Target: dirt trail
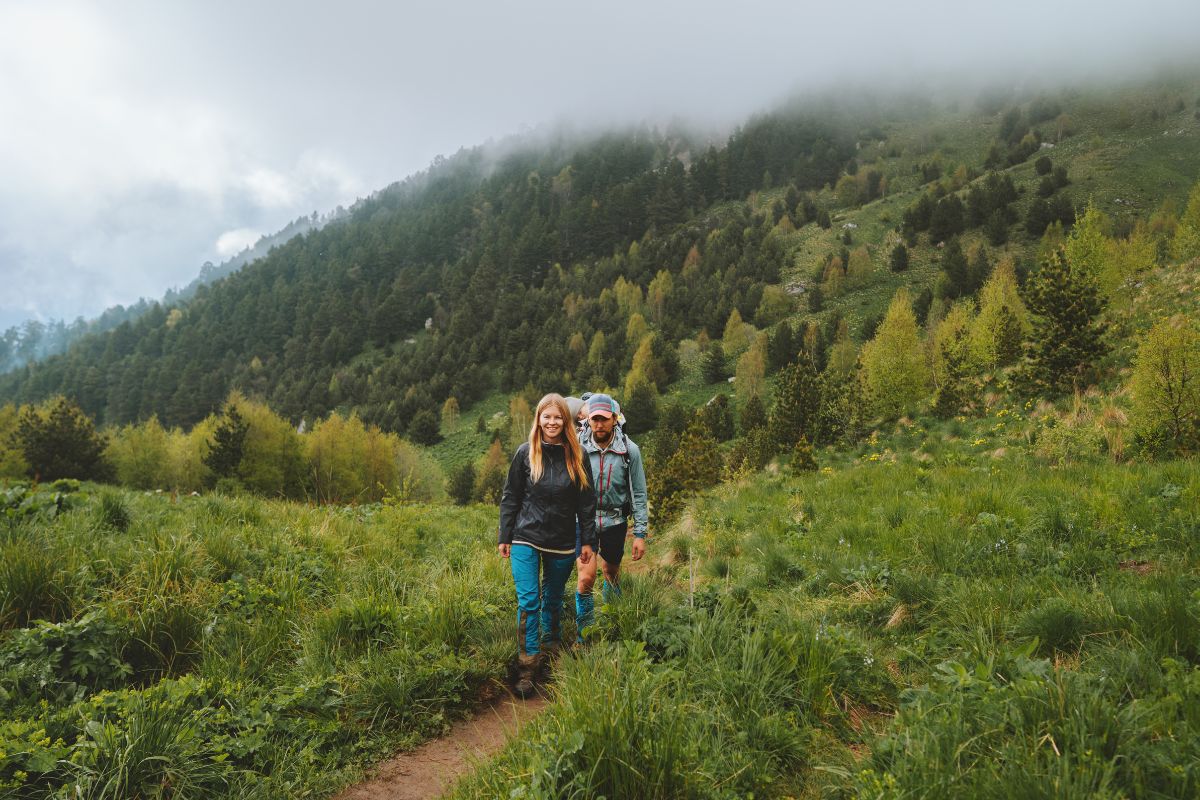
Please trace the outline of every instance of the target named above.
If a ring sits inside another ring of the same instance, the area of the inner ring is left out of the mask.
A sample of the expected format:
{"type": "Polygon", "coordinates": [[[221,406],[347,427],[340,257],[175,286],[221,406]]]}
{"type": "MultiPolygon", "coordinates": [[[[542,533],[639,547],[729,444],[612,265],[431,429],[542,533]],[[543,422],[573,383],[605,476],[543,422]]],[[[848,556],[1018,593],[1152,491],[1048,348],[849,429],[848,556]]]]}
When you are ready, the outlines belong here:
{"type": "Polygon", "coordinates": [[[446,736],[428,742],[414,750],[399,755],[380,764],[369,780],[346,789],[333,800],[432,800],[439,797],[474,766],[499,751],[516,731],[544,708],[547,701],[539,695],[524,701],[506,695],[471,718],[454,724],[446,736]]]}

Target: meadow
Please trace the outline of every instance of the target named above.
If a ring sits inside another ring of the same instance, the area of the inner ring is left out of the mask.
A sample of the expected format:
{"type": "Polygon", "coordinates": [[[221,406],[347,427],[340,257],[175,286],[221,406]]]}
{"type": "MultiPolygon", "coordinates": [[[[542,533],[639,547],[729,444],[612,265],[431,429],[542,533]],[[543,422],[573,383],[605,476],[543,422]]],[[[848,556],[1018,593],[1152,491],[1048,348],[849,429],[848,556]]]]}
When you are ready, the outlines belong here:
{"type": "Polygon", "coordinates": [[[693,504],[677,527],[653,548],[653,566],[626,579],[623,596],[606,605],[589,647],[562,663],[551,706],[504,754],[461,785],[455,798],[761,797],[1193,797],[1200,789],[1200,501],[1200,475],[1191,461],[1118,466],[1096,460],[1057,467],[1022,451],[1019,412],[1000,410],[1011,435],[979,436],[986,421],[907,421],[854,456],[823,459],[823,470],[803,476],[767,472],[718,489],[693,504]]]}
{"type": "MultiPolygon", "coordinates": [[[[1060,419],[1088,415],[1100,395],[1053,406],[994,402],[970,418],[911,417],[879,427],[856,448],[820,450],[818,471],[795,473],[780,462],[695,498],[675,524],[657,532],[648,561],[627,575],[622,596],[604,604],[583,648],[558,661],[548,709],[503,752],[457,786],[455,798],[742,797],[1188,797],[1200,790],[1200,478],[1194,460],[1116,463],[1090,440],[1082,445],[1060,419]]],[[[501,692],[514,646],[510,576],[492,548],[495,508],[396,503],[320,507],[242,496],[177,496],[65,482],[5,488],[0,569],[0,786],[7,797],[327,797],[385,755],[436,735],[501,692]]]]}
{"type": "Polygon", "coordinates": [[[176,497],[60,482],[53,486],[11,485],[3,490],[0,559],[0,795],[19,798],[254,797],[321,796],[358,777],[362,765],[442,731],[450,719],[485,700],[501,680],[512,642],[505,565],[492,555],[494,520],[491,510],[379,504],[337,508],[216,495],[176,497]]]}

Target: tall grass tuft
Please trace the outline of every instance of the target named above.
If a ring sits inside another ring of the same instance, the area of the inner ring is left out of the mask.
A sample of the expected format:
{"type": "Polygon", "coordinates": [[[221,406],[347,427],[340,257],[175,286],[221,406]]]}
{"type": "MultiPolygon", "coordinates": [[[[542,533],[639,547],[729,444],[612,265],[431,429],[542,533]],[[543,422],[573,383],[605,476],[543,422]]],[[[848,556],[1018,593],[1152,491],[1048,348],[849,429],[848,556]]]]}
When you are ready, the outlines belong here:
{"type": "Polygon", "coordinates": [[[86,728],[86,738],[78,747],[71,765],[77,774],[75,796],[99,800],[121,800],[131,798],[211,796],[227,787],[231,768],[204,738],[190,709],[135,694],[126,711],[113,719],[91,721],[86,728]]]}
{"type": "Polygon", "coordinates": [[[44,542],[35,536],[13,540],[0,548],[0,628],[24,627],[38,619],[59,621],[70,617],[74,611],[78,591],[73,579],[74,552],[65,547],[44,542]]]}
{"type": "Polygon", "coordinates": [[[103,526],[119,532],[127,532],[132,522],[132,516],[127,505],[120,495],[114,492],[105,492],[101,496],[97,514],[98,521],[103,526]]]}

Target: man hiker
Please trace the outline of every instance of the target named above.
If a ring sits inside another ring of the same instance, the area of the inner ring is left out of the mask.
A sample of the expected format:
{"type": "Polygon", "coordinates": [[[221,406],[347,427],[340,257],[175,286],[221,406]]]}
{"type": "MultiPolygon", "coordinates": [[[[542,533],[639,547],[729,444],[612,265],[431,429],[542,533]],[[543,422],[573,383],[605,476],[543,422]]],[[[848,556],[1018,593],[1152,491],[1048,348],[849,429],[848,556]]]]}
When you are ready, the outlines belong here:
{"type": "MultiPolygon", "coordinates": [[[[618,427],[619,407],[608,394],[592,394],[587,399],[587,424],[582,427],[579,436],[584,454],[591,462],[596,498],[596,532],[599,543],[600,565],[605,578],[604,595],[606,600],[615,592],[619,592],[619,574],[630,517],[633,517],[632,557],[635,562],[644,556],[648,522],[646,482],[640,448],[618,427]]],[[[581,642],[583,629],[592,624],[594,619],[593,587],[598,563],[593,558],[589,563],[577,562],[578,576],[576,599],[576,620],[581,642]]]]}

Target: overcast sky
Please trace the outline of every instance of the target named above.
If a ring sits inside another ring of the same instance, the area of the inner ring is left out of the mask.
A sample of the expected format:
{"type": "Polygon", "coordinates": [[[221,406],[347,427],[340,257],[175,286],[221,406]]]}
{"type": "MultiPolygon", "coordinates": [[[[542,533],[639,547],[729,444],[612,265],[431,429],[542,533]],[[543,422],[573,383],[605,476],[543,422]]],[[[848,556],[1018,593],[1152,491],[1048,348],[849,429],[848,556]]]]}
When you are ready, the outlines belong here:
{"type": "Polygon", "coordinates": [[[531,128],[566,121],[580,127],[680,117],[707,124],[728,124],[769,106],[798,87],[944,76],[1114,73],[1200,50],[1200,4],[1197,0],[945,2],[814,3],[802,1],[685,2],[375,2],[64,2],[0,0],[0,330],[30,317],[71,319],[187,284],[206,260],[216,263],[302,214],[333,209],[425,167],[435,157],[531,128]]]}

